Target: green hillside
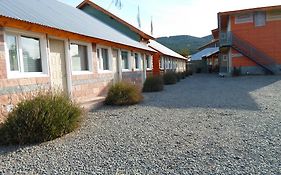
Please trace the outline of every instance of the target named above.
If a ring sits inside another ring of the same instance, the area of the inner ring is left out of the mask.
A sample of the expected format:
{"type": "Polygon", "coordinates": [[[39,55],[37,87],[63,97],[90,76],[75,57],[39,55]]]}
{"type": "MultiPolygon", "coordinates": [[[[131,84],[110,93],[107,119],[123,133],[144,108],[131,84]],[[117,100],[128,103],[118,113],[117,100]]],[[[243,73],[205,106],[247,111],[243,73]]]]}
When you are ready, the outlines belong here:
{"type": "Polygon", "coordinates": [[[161,37],[156,39],[158,42],[175,51],[179,53],[186,52],[187,48],[189,52],[189,54],[193,54],[197,52],[198,51],[197,49],[205,44],[210,42],[213,38],[212,35],[209,35],[201,38],[187,35],[177,35],[179,36],[161,37]]]}

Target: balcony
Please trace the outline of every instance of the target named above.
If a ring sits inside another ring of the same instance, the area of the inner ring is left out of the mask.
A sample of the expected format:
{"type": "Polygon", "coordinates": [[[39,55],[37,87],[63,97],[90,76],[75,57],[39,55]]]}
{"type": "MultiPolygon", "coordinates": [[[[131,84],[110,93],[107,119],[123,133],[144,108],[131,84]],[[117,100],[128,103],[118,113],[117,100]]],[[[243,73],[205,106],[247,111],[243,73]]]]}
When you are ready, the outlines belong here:
{"type": "Polygon", "coordinates": [[[220,32],[219,36],[220,40],[219,38],[220,47],[225,47],[232,46],[232,33],[230,32],[220,32]]]}

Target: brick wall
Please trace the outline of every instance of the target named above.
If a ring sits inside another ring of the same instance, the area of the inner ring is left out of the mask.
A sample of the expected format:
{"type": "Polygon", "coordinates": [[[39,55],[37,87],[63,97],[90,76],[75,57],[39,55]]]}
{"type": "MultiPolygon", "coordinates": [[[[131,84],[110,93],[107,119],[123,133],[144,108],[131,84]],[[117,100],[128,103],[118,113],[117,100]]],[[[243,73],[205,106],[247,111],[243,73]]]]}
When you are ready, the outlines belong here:
{"type": "Polygon", "coordinates": [[[72,78],[72,92],[73,98],[79,102],[84,102],[92,100],[100,96],[105,96],[107,93],[109,86],[113,84],[114,80],[114,74],[112,73],[99,73],[98,70],[98,61],[95,55],[96,55],[96,45],[94,44],[92,45],[93,59],[93,72],[89,74],[83,75],[73,75],[72,78]]]}
{"type": "Polygon", "coordinates": [[[131,82],[136,85],[140,87],[142,87],[142,83],[143,85],[142,81],[143,77],[142,76],[142,71],[135,71],[133,72],[122,72],[122,79],[123,81],[127,81],[131,82]]]}
{"type": "Polygon", "coordinates": [[[75,100],[80,101],[78,102],[88,101],[95,98],[99,96],[105,96],[109,87],[109,86],[113,84],[114,77],[112,73],[103,73],[101,74],[95,73],[87,75],[78,75],[72,76],[72,94],[75,100]]]}
{"type": "MultiPolygon", "coordinates": [[[[281,26],[281,20],[271,21],[266,21],[266,25],[261,27],[255,27],[255,24],[253,23],[235,24],[235,18],[233,15],[231,18],[231,28],[232,32],[236,34],[240,38],[249,42],[257,48],[264,52],[270,56],[275,59],[278,64],[281,64],[281,48],[280,50],[281,36],[280,30],[281,26]]],[[[233,65],[238,66],[238,65],[243,66],[253,66],[257,65],[245,57],[234,57],[233,61],[233,65]]],[[[235,51],[231,54],[235,54],[236,52],[235,51]]]]}

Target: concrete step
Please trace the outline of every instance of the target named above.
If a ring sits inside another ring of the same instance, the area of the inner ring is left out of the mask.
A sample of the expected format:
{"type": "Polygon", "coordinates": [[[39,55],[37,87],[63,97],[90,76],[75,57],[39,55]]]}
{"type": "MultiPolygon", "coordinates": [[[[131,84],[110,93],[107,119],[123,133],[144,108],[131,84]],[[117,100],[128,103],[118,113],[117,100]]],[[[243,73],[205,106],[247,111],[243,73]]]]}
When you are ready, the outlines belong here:
{"type": "Polygon", "coordinates": [[[93,99],[88,99],[84,101],[83,101],[80,103],[83,108],[87,111],[88,111],[88,112],[96,109],[102,106],[106,97],[102,96],[98,96],[100,97],[91,98],[93,99]]]}

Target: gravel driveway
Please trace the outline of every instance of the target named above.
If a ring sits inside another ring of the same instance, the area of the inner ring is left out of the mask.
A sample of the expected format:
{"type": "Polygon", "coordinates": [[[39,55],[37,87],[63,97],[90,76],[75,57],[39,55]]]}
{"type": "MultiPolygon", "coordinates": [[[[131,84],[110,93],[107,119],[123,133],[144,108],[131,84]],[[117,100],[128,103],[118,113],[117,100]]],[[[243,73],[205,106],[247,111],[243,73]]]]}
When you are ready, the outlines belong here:
{"type": "Polygon", "coordinates": [[[273,76],[244,77],[234,78],[220,78],[210,75],[195,75],[175,85],[166,86],[163,92],[145,94],[145,99],[142,104],[129,107],[104,107],[90,114],[85,120],[79,130],[64,137],[56,140],[38,145],[19,148],[13,147],[0,147],[0,174],[72,174],[111,174],[281,174],[281,76],[273,76]]]}

